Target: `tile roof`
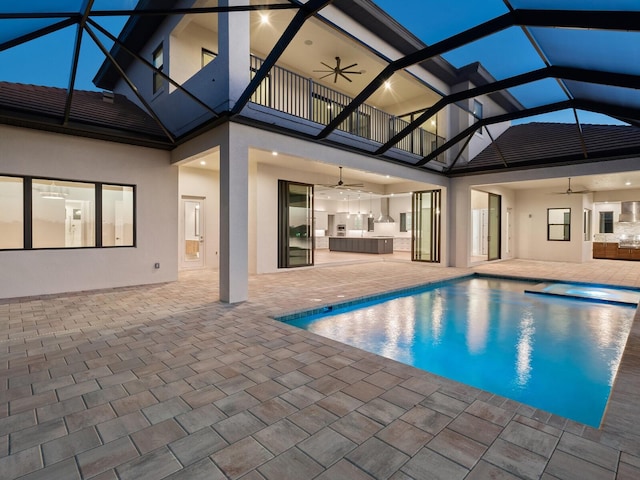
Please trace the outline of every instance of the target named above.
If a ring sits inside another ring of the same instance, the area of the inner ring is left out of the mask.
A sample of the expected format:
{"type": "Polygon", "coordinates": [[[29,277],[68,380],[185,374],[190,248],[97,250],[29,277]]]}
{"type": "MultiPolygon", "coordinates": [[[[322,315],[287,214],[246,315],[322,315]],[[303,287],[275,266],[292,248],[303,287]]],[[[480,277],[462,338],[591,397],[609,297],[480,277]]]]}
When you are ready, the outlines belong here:
{"type": "Polygon", "coordinates": [[[114,94],[112,102],[104,100],[103,92],[74,90],[68,126],[62,125],[67,97],[67,89],[5,82],[0,82],[0,123],[13,123],[40,128],[55,127],[63,132],[66,128],[70,133],[77,134],[82,131],[88,134],[112,135],[114,140],[121,139],[167,141],[162,130],[152,117],[123,95],[114,94]]]}
{"type": "Polygon", "coordinates": [[[640,156],[640,128],[628,126],[582,124],[582,136],[576,124],[554,123],[530,123],[512,126],[468,163],[457,164],[452,170],[452,174],[462,174],[509,168],[520,168],[560,164],[581,163],[598,160],[635,156],[640,156]],[[584,139],[584,148],[580,139],[584,139]]]}

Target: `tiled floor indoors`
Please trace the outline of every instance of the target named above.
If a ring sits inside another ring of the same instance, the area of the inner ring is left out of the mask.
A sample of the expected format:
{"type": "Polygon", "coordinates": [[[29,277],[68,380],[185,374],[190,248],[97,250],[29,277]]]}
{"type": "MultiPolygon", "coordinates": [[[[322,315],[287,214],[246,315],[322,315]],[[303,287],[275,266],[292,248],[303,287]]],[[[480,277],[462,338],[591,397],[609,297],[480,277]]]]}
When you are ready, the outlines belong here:
{"type": "Polygon", "coordinates": [[[640,323],[636,317],[603,427],[591,428],[308,333],[270,319],[274,315],[478,271],[527,277],[587,281],[640,287],[640,263],[598,260],[581,265],[514,260],[490,264],[466,270],[389,260],[336,265],[250,277],[250,301],[231,306],[218,303],[216,271],[186,271],[176,283],[0,301],[0,478],[49,479],[237,479],[302,480],[419,479],[638,479],[640,475],[640,323]]]}

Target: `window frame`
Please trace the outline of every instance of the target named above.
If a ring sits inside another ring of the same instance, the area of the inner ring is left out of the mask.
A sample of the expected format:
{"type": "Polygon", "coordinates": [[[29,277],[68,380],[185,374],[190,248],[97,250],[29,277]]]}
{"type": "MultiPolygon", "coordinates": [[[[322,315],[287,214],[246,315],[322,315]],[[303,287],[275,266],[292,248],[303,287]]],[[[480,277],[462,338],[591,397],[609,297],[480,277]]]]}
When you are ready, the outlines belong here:
{"type": "MultiPolygon", "coordinates": [[[[473,120],[474,124],[475,122],[483,119],[484,107],[483,103],[476,99],[473,99],[473,107],[472,112],[473,120]]],[[[483,128],[476,130],[477,134],[483,136],[483,128]]]]}
{"type": "Polygon", "coordinates": [[[152,51],[152,65],[156,70],[153,71],[152,84],[152,92],[154,95],[164,89],[164,79],[160,73],[164,71],[164,50],[163,41],[152,51]],[[160,56],[161,61],[158,65],[157,60],[160,56]]]}
{"type": "Polygon", "coordinates": [[[604,234],[609,233],[614,233],[614,211],[600,211],[599,214],[598,233],[604,234]],[[607,226],[610,226],[610,231],[607,230],[607,226]],[[610,217],[610,221],[605,217],[610,217]]]}
{"type": "Polygon", "coordinates": [[[203,68],[217,58],[218,54],[215,52],[206,48],[202,47],[201,50],[201,68],[203,68]],[[205,55],[207,55],[211,57],[211,59],[205,63],[205,55]]]}
{"type": "Polygon", "coordinates": [[[101,182],[57,177],[35,176],[8,174],[0,173],[0,177],[8,177],[21,179],[23,186],[22,216],[23,220],[23,248],[16,248],[0,249],[0,251],[47,250],[64,250],[126,248],[137,248],[137,198],[138,190],[135,184],[116,182],[101,182]],[[95,240],[94,245],[89,246],[69,247],[33,247],[33,180],[59,182],[69,182],[93,185],[95,197],[94,206],[94,230],[95,240]],[[102,222],[103,212],[103,206],[102,199],[104,185],[108,186],[127,187],[132,189],[133,214],[132,219],[133,223],[132,244],[103,246],[102,238],[103,228],[102,222]]]}
{"type": "Polygon", "coordinates": [[[571,241],[571,208],[567,207],[559,207],[555,208],[547,208],[547,241],[571,241]],[[563,223],[551,223],[551,213],[555,210],[559,210],[563,211],[563,223]],[[562,238],[552,238],[552,227],[556,226],[554,227],[563,226],[563,233],[562,238]]]}

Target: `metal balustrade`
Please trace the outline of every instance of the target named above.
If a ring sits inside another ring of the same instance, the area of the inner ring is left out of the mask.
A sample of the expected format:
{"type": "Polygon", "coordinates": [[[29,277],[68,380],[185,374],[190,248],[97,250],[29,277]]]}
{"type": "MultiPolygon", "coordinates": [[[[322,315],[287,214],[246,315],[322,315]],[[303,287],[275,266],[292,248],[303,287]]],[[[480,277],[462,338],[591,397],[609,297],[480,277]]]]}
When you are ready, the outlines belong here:
{"type": "MultiPolygon", "coordinates": [[[[251,98],[251,102],[324,125],[328,125],[339,112],[352,101],[352,97],[327,87],[281,67],[274,66],[268,75],[256,90],[251,98]]],[[[383,144],[409,124],[407,121],[366,104],[361,104],[337,129],[383,144]]],[[[395,145],[398,149],[422,156],[427,155],[444,143],[445,139],[421,128],[418,128],[395,145]]],[[[263,63],[262,59],[251,55],[251,75],[253,76],[263,63]]]]}

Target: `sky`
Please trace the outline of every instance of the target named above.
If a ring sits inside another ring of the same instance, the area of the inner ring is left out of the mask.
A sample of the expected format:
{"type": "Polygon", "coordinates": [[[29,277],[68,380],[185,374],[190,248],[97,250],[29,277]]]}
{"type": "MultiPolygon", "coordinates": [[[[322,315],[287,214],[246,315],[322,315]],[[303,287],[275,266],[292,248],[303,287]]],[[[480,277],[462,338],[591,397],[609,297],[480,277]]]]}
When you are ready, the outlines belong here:
{"type": "MultiPolygon", "coordinates": [[[[374,0],[375,3],[426,44],[430,45],[509,12],[503,0],[450,0],[439,2],[437,8],[433,8],[434,3],[423,0],[374,0]]],[[[447,53],[442,56],[457,68],[479,61],[496,79],[501,79],[544,67],[544,63],[520,27],[513,27],[447,53]]],[[[567,99],[556,80],[548,79],[508,90],[527,108],[567,99]]],[[[603,5],[603,0],[511,0],[515,8],[522,4],[524,9],[534,3],[544,8],[559,8],[560,4],[583,8],[597,8],[598,4],[603,5]]],[[[574,111],[569,110],[513,121],[514,124],[535,121],[562,122],[575,123],[574,111]]],[[[607,116],[589,112],[579,111],[578,116],[582,123],[594,123],[623,124],[607,116]]],[[[639,0],[617,0],[617,3],[637,2],[639,0]]]]}
{"type": "MultiPolygon", "coordinates": [[[[432,44],[508,12],[503,0],[450,0],[437,2],[425,0],[373,0],[377,4],[426,44],[432,44]]],[[[0,81],[27,83],[67,88],[69,81],[76,27],[73,26],[13,48],[0,52],[0,81]]],[[[513,27],[467,46],[444,54],[444,58],[458,68],[478,60],[497,80],[543,67],[544,63],[519,27],[513,27]]],[[[514,88],[509,91],[528,108],[552,101],[567,100],[556,80],[547,79],[528,86],[514,88]]],[[[84,34],[75,88],[85,90],[97,90],[91,81],[105,58],[91,38],[84,34]]],[[[46,10],[51,8],[52,0],[30,0],[26,2],[14,2],[0,6],[0,11],[19,11],[22,5],[46,10]]],[[[96,21],[116,36],[126,21],[125,17],[99,17],[96,21]]],[[[534,120],[575,122],[572,110],[514,122],[524,123],[534,120]]],[[[137,0],[95,0],[95,8],[131,8],[137,0]]],[[[579,118],[584,123],[620,123],[608,117],[587,112],[579,112],[579,118]]],[[[0,32],[0,43],[10,34],[11,21],[4,20],[0,32]]],[[[80,0],[59,0],[56,5],[66,5],[69,10],[80,4],[80,0]]],[[[596,4],[603,0],[553,0],[567,3],[596,4]]],[[[532,0],[510,0],[515,4],[530,4],[532,0]]],[[[108,49],[112,42],[97,33],[108,49]]],[[[537,4],[552,0],[536,0],[537,4]]],[[[636,0],[615,0],[624,3],[636,0]]]]}

